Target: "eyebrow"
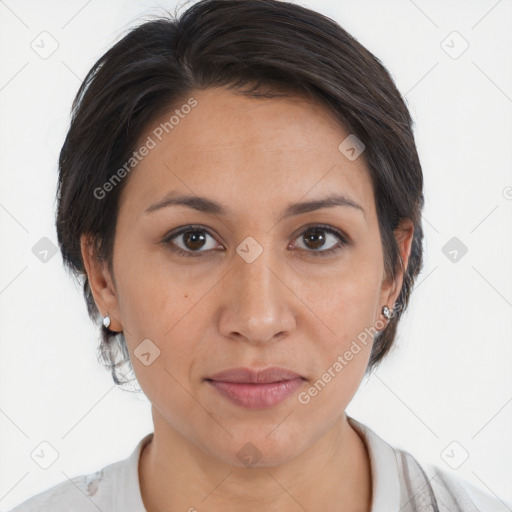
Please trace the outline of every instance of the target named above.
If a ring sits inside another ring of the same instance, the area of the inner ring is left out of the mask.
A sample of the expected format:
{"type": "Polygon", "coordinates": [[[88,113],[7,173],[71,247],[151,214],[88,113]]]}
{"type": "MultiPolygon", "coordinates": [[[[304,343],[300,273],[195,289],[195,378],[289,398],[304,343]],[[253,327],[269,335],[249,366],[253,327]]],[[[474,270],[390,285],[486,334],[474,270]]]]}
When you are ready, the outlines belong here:
{"type": "MultiPolygon", "coordinates": [[[[154,212],[170,206],[186,206],[203,213],[219,216],[227,216],[231,213],[228,207],[220,203],[205,197],[193,195],[183,195],[176,192],[172,191],[162,199],[148,207],[145,211],[145,214],[154,212]]],[[[335,193],[323,198],[314,200],[296,203],[290,203],[284,210],[278,220],[278,222],[291,216],[303,214],[324,208],[328,208],[338,206],[349,207],[361,211],[366,218],[365,212],[361,205],[344,195],[335,193]]]]}

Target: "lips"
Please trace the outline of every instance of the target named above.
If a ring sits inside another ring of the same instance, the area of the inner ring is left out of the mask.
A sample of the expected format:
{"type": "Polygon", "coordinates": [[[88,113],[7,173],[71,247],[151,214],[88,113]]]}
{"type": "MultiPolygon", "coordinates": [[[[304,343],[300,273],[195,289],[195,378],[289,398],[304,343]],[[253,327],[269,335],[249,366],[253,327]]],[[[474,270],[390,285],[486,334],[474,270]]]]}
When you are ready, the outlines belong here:
{"type": "Polygon", "coordinates": [[[210,380],[220,382],[256,384],[264,384],[296,379],[304,377],[292,371],[279,367],[272,367],[261,370],[253,370],[241,367],[226,370],[215,374],[206,380],[210,380]]]}
{"type": "Polygon", "coordinates": [[[236,368],[220,372],[205,380],[215,391],[235,405],[250,409],[263,409],[276,406],[286,400],[303,386],[306,379],[295,372],[279,367],[273,367],[262,370],[252,370],[248,368],[236,368]]]}

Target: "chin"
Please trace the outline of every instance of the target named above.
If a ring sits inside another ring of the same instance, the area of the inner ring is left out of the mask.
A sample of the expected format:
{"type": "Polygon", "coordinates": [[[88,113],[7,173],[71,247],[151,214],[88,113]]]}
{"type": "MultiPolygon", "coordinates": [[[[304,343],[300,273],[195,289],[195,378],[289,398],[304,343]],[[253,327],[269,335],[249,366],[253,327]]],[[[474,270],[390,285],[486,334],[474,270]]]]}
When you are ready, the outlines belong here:
{"type": "Polygon", "coordinates": [[[303,450],[307,449],[307,442],[303,435],[298,439],[288,431],[282,431],[278,439],[271,438],[273,434],[268,435],[273,429],[259,429],[251,435],[247,430],[245,435],[237,435],[229,439],[229,446],[221,447],[217,446],[212,450],[211,443],[208,449],[211,455],[227,464],[241,468],[254,468],[275,467],[286,463],[297,457],[303,450]],[[305,445],[303,446],[299,445],[299,439],[305,445]]]}

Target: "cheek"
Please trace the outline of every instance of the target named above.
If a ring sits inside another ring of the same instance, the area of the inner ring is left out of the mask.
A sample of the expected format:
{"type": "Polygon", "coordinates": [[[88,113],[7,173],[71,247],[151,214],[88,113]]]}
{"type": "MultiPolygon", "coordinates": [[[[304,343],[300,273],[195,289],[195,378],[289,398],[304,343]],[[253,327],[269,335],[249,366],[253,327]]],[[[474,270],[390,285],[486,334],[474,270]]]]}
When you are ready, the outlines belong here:
{"type": "Polygon", "coordinates": [[[212,286],[211,277],[194,275],[184,266],[174,264],[165,250],[156,245],[152,245],[147,241],[137,243],[134,237],[120,235],[119,249],[114,255],[118,289],[118,301],[123,325],[134,340],[148,338],[163,339],[194,307],[206,293],[208,288],[212,286]]]}
{"type": "Polygon", "coordinates": [[[309,298],[308,302],[311,308],[323,322],[340,348],[366,328],[370,328],[375,323],[380,292],[381,270],[374,260],[362,257],[355,252],[341,264],[337,271],[333,271],[320,288],[304,290],[303,294],[309,298]]]}
{"type": "Polygon", "coordinates": [[[354,252],[337,273],[333,271],[333,276],[327,284],[316,290],[303,291],[310,297],[309,304],[316,315],[307,315],[310,319],[308,338],[316,342],[311,348],[322,363],[321,370],[317,376],[320,380],[319,389],[325,384],[330,390],[320,400],[332,398],[331,392],[336,396],[335,400],[348,403],[364,375],[370,355],[374,336],[379,325],[376,326],[381,277],[379,263],[354,252]]]}
{"type": "MultiPolygon", "coordinates": [[[[151,369],[151,379],[160,385],[160,381],[175,378],[182,382],[189,378],[188,371],[201,347],[201,342],[208,327],[206,321],[212,317],[204,312],[203,308],[206,303],[203,299],[211,285],[196,287],[194,292],[187,292],[187,287],[183,287],[175,282],[168,286],[164,286],[161,281],[145,280],[141,272],[138,279],[123,289],[123,299],[121,309],[126,340],[134,365],[134,369],[139,374],[146,371],[146,367],[136,359],[144,343],[157,354],[156,367],[151,369]]],[[[152,279],[156,273],[152,271],[152,279]]]]}
{"type": "Polygon", "coordinates": [[[311,321],[308,339],[315,341],[305,348],[310,351],[313,358],[317,363],[315,378],[298,398],[298,402],[307,409],[314,410],[314,414],[322,417],[326,424],[335,420],[341,410],[345,409],[352,399],[364,376],[370,356],[375,332],[375,308],[378,298],[378,292],[372,280],[365,281],[361,278],[347,277],[314,298],[315,310],[323,321],[315,319],[311,321]]]}
{"type": "MultiPolygon", "coordinates": [[[[123,326],[126,324],[125,337],[136,378],[148,399],[157,407],[161,407],[167,411],[179,411],[183,418],[189,417],[197,403],[191,397],[197,391],[193,388],[197,383],[190,377],[204,359],[204,348],[201,342],[208,327],[204,322],[212,316],[204,315],[199,289],[194,294],[185,292],[178,286],[166,286],[145,279],[142,272],[130,285],[126,285],[123,291],[125,299],[122,305],[123,326]]],[[[151,270],[152,275],[157,274],[151,270]]]]}
{"type": "Polygon", "coordinates": [[[195,370],[195,363],[205,349],[204,339],[214,339],[204,335],[212,329],[212,314],[211,304],[208,300],[210,290],[214,288],[219,279],[213,272],[198,275],[172,264],[163,257],[153,258],[149,254],[144,258],[137,257],[118,260],[117,274],[119,307],[126,341],[137,378],[145,392],[161,394],[164,389],[175,389],[173,400],[179,400],[180,388],[178,384],[190,381],[190,372],[195,370]],[[142,352],[151,354],[145,358],[139,357],[142,352]],[[136,261],[144,261],[143,265],[135,265],[136,261]],[[145,365],[148,359],[152,361],[150,365],[145,365]]]}

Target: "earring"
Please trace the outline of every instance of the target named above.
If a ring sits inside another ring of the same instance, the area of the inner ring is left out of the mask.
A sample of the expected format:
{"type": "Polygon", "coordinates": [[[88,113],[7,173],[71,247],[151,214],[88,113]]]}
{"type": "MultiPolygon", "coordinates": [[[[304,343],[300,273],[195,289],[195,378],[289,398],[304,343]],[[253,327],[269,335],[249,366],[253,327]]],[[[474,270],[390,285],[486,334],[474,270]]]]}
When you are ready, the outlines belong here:
{"type": "Polygon", "coordinates": [[[103,324],[107,329],[110,325],[111,321],[109,315],[108,315],[103,318],[103,324]]]}
{"type": "Polygon", "coordinates": [[[391,317],[391,312],[388,306],[386,304],[382,309],[382,313],[387,320],[389,320],[391,317]]]}

